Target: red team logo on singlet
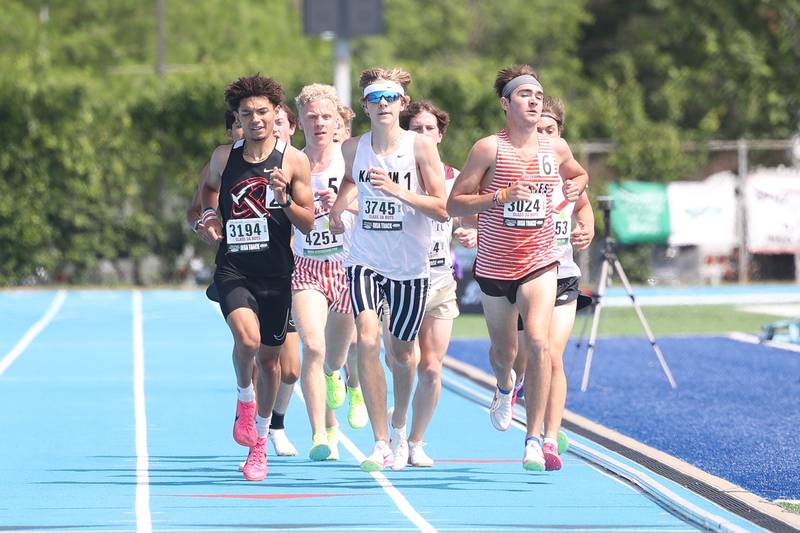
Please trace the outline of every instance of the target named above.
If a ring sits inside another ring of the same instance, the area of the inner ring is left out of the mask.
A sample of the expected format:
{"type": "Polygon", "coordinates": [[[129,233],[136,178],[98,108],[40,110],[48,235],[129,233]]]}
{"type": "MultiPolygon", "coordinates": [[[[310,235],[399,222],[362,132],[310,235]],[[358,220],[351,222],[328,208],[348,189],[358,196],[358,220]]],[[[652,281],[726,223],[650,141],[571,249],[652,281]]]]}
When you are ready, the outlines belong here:
{"type": "Polygon", "coordinates": [[[268,196],[268,186],[269,182],[268,178],[257,176],[242,180],[235,184],[230,190],[232,202],[231,209],[231,219],[256,218],[265,218],[269,217],[268,196]]]}

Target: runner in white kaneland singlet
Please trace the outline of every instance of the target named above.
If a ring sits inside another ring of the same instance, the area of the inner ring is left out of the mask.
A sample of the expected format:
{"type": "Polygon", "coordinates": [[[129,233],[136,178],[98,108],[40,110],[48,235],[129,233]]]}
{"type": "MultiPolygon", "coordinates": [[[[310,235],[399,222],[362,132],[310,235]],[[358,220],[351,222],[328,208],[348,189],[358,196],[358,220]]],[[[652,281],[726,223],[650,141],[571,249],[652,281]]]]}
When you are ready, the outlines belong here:
{"type": "Polygon", "coordinates": [[[404,89],[411,81],[408,73],[399,69],[376,68],[363,71],[359,83],[363,91],[362,107],[370,118],[371,130],[362,136],[350,139],[343,144],[346,167],[344,181],[330,215],[332,230],[345,231],[340,214],[358,193],[359,212],[353,232],[350,254],[346,262],[358,335],[358,361],[359,373],[376,445],[361,467],[367,471],[383,470],[387,465],[398,470],[406,467],[409,452],[406,431],[406,419],[416,367],[413,347],[425,305],[429,280],[428,250],[430,245],[431,219],[442,221],[447,219],[441,162],[434,142],[429,138],[405,131],[399,125],[399,113],[408,102],[404,89]],[[377,315],[384,299],[390,307],[391,348],[394,358],[392,375],[394,400],[391,440],[387,432],[386,379],[380,359],[380,327],[377,315]]]}

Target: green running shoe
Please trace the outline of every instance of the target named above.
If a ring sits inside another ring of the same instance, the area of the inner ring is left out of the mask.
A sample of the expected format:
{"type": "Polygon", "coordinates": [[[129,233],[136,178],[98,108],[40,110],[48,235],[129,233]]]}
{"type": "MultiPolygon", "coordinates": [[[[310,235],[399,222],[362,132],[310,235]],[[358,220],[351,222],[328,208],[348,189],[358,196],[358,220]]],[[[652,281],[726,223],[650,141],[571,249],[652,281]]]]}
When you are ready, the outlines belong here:
{"type": "Polygon", "coordinates": [[[356,387],[354,388],[347,388],[347,394],[349,403],[348,420],[349,425],[355,429],[359,429],[365,427],[369,421],[368,415],[362,392],[360,387],[356,387]]]}
{"type": "Polygon", "coordinates": [[[326,403],[327,407],[333,410],[337,409],[343,405],[346,394],[344,382],[339,371],[335,371],[333,374],[329,375],[325,372],[326,390],[326,403]]]}
{"type": "Polygon", "coordinates": [[[312,446],[309,452],[310,459],[314,461],[323,461],[327,459],[331,453],[331,449],[328,443],[326,434],[314,434],[312,438],[312,446]]]}

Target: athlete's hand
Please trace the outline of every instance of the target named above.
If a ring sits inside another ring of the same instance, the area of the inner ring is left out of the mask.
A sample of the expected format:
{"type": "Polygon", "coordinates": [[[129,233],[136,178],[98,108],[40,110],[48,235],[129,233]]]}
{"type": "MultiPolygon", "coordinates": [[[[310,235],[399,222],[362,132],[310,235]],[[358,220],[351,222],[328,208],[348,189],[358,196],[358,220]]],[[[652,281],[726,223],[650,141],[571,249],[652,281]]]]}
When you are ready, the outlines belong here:
{"type": "Polygon", "coordinates": [[[345,231],[345,226],[341,218],[341,214],[342,214],[340,210],[331,210],[328,215],[329,219],[329,230],[334,234],[343,234],[345,231]]]}
{"type": "Polygon", "coordinates": [[[520,181],[517,181],[506,189],[507,191],[506,200],[504,203],[520,200],[530,200],[532,194],[529,185],[525,184],[520,181]]]}
{"type": "Polygon", "coordinates": [[[371,185],[372,183],[373,188],[386,194],[397,198],[401,198],[402,192],[400,185],[396,183],[390,178],[386,169],[373,167],[368,170],[371,185]]]}
{"type": "Polygon", "coordinates": [[[281,168],[273,167],[271,172],[270,187],[274,193],[275,201],[280,204],[285,204],[288,200],[288,195],[289,181],[281,168]]]}
{"type": "Polygon", "coordinates": [[[477,230],[473,228],[458,227],[453,231],[453,235],[461,245],[467,248],[473,248],[477,246],[477,230]]]}
{"type": "Polygon", "coordinates": [[[584,222],[578,221],[575,226],[571,236],[571,244],[580,251],[587,249],[593,240],[594,234],[594,226],[587,226],[584,222]]]}
{"type": "Polygon", "coordinates": [[[565,197],[568,201],[572,202],[576,202],[580,196],[581,192],[580,188],[576,182],[572,179],[565,179],[562,189],[565,197]]]}
{"type": "Polygon", "coordinates": [[[315,193],[320,201],[320,206],[323,211],[327,211],[331,209],[337,197],[337,193],[330,189],[325,189],[316,193],[315,193]]]}
{"type": "Polygon", "coordinates": [[[222,228],[218,219],[214,218],[206,222],[206,224],[198,224],[197,229],[198,232],[204,240],[210,245],[212,245],[222,240],[223,238],[222,228]]]}

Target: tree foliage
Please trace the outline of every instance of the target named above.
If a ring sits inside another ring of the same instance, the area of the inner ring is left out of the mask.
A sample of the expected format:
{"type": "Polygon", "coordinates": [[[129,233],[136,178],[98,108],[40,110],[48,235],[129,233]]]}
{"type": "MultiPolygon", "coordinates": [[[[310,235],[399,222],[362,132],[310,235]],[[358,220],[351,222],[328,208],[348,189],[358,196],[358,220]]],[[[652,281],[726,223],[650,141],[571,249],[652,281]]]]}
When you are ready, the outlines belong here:
{"type": "MultiPolygon", "coordinates": [[[[6,0],[0,13],[0,117],[5,128],[0,133],[0,283],[18,283],[44,273],[57,279],[60,272],[75,271],[77,281],[101,259],[140,258],[153,253],[171,261],[192,243],[199,245],[182,220],[199,172],[216,144],[224,142],[222,91],[230,79],[260,71],[280,80],[290,101],[305,82],[332,82],[333,43],[302,35],[301,0],[262,0],[177,2],[166,0],[166,78],[156,77],[156,1],[120,0],[6,0]]],[[[361,69],[377,65],[401,65],[412,73],[411,97],[431,99],[451,114],[451,127],[441,148],[444,160],[460,167],[474,141],[502,127],[503,117],[491,86],[498,69],[514,63],[529,63],[538,70],[546,91],[567,101],[567,138],[572,142],[598,138],[616,141],[618,148],[607,160],[608,169],[621,179],[670,181],[688,176],[703,161],[703,154],[689,157],[680,148],[687,141],[713,138],[786,137],[797,133],[800,108],[800,0],[646,0],[631,3],[620,0],[507,0],[499,3],[474,0],[385,0],[386,35],[352,39],[352,80],[361,69]]],[[[364,114],[357,108],[356,133],[367,127],[364,114]]]]}

